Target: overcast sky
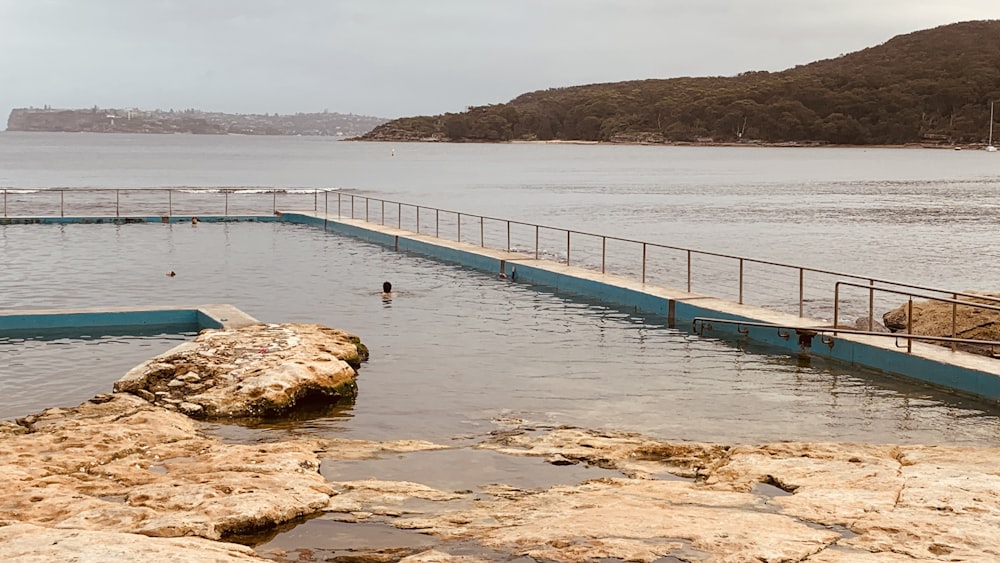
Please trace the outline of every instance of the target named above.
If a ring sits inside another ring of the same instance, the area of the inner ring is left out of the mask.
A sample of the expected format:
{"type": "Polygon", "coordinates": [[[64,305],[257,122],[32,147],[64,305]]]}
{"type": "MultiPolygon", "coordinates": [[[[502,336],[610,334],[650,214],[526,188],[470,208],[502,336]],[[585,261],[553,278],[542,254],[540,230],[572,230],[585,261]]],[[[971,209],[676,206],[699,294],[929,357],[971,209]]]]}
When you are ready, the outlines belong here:
{"type": "Polygon", "coordinates": [[[388,117],[461,111],[467,106],[504,102],[524,92],[554,87],[635,79],[736,74],[748,70],[776,71],[878,45],[896,35],[966,20],[1000,19],[999,0],[88,0],[0,0],[0,126],[12,107],[90,107],[189,108],[242,113],[331,111],[388,117]]]}

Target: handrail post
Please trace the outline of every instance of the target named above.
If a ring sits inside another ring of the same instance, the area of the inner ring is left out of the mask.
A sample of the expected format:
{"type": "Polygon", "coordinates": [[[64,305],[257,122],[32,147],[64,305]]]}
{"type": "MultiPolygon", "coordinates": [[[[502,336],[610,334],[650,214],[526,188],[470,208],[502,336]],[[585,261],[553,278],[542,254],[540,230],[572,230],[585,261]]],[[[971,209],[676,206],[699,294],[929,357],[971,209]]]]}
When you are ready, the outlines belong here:
{"type": "Polygon", "coordinates": [[[571,245],[570,247],[571,242],[570,241],[571,233],[568,229],[566,232],[567,234],[566,261],[566,265],[569,266],[570,264],[570,253],[571,245]]]}
{"type": "Polygon", "coordinates": [[[272,189],[272,215],[276,215],[277,213],[276,202],[277,193],[278,189],[272,189]]]}
{"type": "Polygon", "coordinates": [[[907,326],[907,333],[911,336],[907,338],[907,353],[912,353],[912,328],[913,318],[912,314],[913,306],[913,301],[912,296],[909,296],[908,301],[907,326]]]}
{"type": "Polygon", "coordinates": [[[401,202],[397,202],[397,228],[401,229],[401,202]]]}
{"type": "Polygon", "coordinates": [[[461,213],[457,213],[457,241],[455,242],[461,242],[461,213]]]}
{"type": "Polygon", "coordinates": [[[384,200],[380,200],[381,212],[380,224],[384,226],[385,224],[385,202],[384,200]]]}
{"type": "Polygon", "coordinates": [[[744,279],[744,259],[740,257],[739,262],[739,298],[738,303],[743,305],[744,279]]]}
{"type": "Polygon", "coordinates": [[[687,250],[687,292],[690,293],[692,288],[692,254],[691,250],[687,250]]]}
{"type": "Polygon", "coordinates": [[[606,273],[606,243],[607,237],[602,235],[602,254],[601,271],[602,275],[606,273]]]}
{"type": "Polygon", "coordinates": [[[327,225],[328,221],[329,209],[329,203],[328,199],[329,191],[324,189],[324,232],[328,229],[327,225]]]}
{"type": "Polygon", "coordinates": [[[365,223],[369,222],[369,207],[370,198],[366,196],[365,199],[365,223]]]}
{"type": "Polygon", "coordinates": [[[318,211],[318,190],[314,190],[314,212],[318,211]]]}
{"type": "Polygon", "coordinates": [[[420,207],[418,204],[416,207],[416,233],[420,235],[420,207]]]}
{"type": "Polygon", "coordinates": [[[804,317],[804,269],[800,267],[799,270],[799,317],[802,318],[804,317]]]}
{"type": "Polygon", "coordinates": [[[646,276],[647,254],[647,243],[644,242],[642,248],[642,283],[645,284],[646,282],[646,276]]]}
{"type": "Polygon", "coordinates": [[[874,280],[869,280],[869,298],[868,321],[867,323],[868,327],[868,331],[871,332],[874,330],[873,324],[874,322],[873,318],[874,312],[874,280]]]}
{"type": "Polygon", "coordinates": [[[481,247],[485,247],[484,232],[484,220],[483,216],[480,216],[480,221],[481,247]]]}
{"type": "MultiPolygon", "coordinates": [[[[957,333],[957,303],[952,303],[952,326],[951,337],[956,339],[957,333]]],[[[955,351],[957,348],[957,343],[953,342],[952,341],[951,346],[952,351],[955,351]]],[[[953,299],[957,301],[958,299],[958,295],[953,293],[953,299]]]]}
{"type": "Polygon", "coordinates": [[[351,194],[351,219],[353,220],[355,216],[355,198],[354,194],[351,194]]]}
{"type": "Polygon", "coordinates": [[[440,209],[436,208],[435,209],[435,238],[440,238],[439,219],[440,209]]]}
{"type": "Polygon", "coordinates": [[[4,217],[7,217],[7,191],[5,188],[3,191],[4,212],[4,217]]]}
{"type": "Polygon", "coordinates": [[[510,226],[510,222],[511,221],[507,220],[507,252],[511,252],[511,239],[510,226]]]}
{"type": "Polygon", "coordinates": [[[841,283],[839,281],[835,282],[834,303],[833,324],[834,330],[833,335],[837,337],[837,333],[836,329],[838,325],[839,319],[839,292],[841,283]]]}
{"type": "Polygon", "coordinates": [[[63,217],[64,215],[64,190],[60,190],[60,216],[63,217]]]}
{"type": "Polygon", "coordinates": [[[539,258],[540,249],[539,246],[540,246],[539,241],[539,226],[535,224],[536,235],[535,239],[536,237],[535,259],[538,260],[539,258]]]}
{"type": "Polygon", "coordinates": [[[341,219],[342,215],[342,192],[338,191],[337,196],[337,201],[338,219],[341,219]]]}
{"type": "Polygon", "coordinates": [[[116,218],[121,216],[120,215],[120,190],[116,189],[115,191],[116,195],[116,218]]]}
{"type": "Polygon", "coordinates": [[[224,216],[228,216],[228,202],[229,190],[224,190],[224,216]]]}
{"type": "Polygon", "coordinates": [[[172,217],[172,189],[168,189],[168,217],[172,217]]]}

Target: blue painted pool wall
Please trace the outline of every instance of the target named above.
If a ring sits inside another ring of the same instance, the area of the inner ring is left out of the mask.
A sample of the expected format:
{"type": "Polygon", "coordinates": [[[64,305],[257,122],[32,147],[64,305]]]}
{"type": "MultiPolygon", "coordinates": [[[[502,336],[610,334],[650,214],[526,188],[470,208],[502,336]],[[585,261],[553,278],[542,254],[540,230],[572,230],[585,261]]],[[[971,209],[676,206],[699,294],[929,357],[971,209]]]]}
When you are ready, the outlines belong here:
{"type": "MultiPolygon", "coordinates": [[[[506,269],[508,274],[511,270],[511,266],[516,267],[518,283],[531,283],[553,287],[563,291],[589,296],[605,302],[612,303],[659,315],[668,315],[669,299],[632,289],[604,283],[598,281],[533,267],[523,263],[509,262],[506,269]]],[[[490,266],[494,272],[499,270],[499,263],[495,261],[490,266]]]]}
{"type": "MultiPolygon", "coordinates": [[[[1000,378],[993,375],[892,350],[836,338],[832,347],[824,343],[824,337],[816,334],[806,348],[802,347],[794,329],[783,331],[765,327],[743,327],[749,331],[748,339],[795,354],[806,352],[814,356],[833,359],[855,365],[918,380],[996,401],[1000,399],[1000,378]]],[[[537,284],[587,296],[609,303],[659,315],[668,315],[670,299],[635,290],[539,268],[515,261],[508,261],[506,270],[509,274],[512,265],[517,267],[517,282],[537,284]]],[[[473,252],[404,237],[400,237],[352,225],[299,214],[284,214],[285,221],[323,227],[330,231],[390,247],[417,253],[491,273],[500,272],[500,259],[473,252]]],[[[694,318],[701,317],[758,322],[759,320],[701,306],[695,300],[674,300],[674,325],[689,331],[694,318]]],[[[742,337],[734,324],[716,323],[703,335],[733,339],[742,337]]]]}
{"type": "Polygon", "coordinates": [[[98,328],[140,326],[179,325],[190,327],[190,330],[199,330],[202,326],[199,320],[199,310],[177,310],[130,311],[114,312],[82,312],[0,315],[0,331],[13,331],[98,328]]]}
{"type": "Polygon", "coordinates": [[[223,323],[201,310],[195,311],[197,324],[199,330],[204,329],[220,329],[224,327],[223,323]]]}

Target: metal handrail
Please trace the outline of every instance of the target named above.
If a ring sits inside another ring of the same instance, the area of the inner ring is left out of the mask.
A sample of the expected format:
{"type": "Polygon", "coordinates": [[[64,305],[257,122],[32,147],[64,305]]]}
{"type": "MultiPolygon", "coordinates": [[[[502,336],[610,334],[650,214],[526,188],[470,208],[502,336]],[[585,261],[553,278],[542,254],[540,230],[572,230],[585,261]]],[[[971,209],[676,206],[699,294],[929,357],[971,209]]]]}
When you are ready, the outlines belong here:
{"type": "MultiPolygon", "coordinates": [[[[687,291],[691,293],[692,265],[692,256],[696,255],[733,260],[738,263],[738,303],[744,304],[744,272],[746,263],[796,270],[798,274],[798,308],[800,317],[804,317],[804,278],[806,273],[847,278],[866,281],[871,288],[877,284],[942,294],[959,295],[974,295],[927,286],[818,268],[800,266],[774,261],[751,258],[718,252],[706,251],[609,235],[602,235],[590,232],[538,224],[483,215],[477,215],[440,208],[418,205],[354,194],[338,192],[338,201],[344,196],[350,196],[353,202],[356,197],[397,205],[400,225],[403,208],[415,208],[418,214],[421,209],[433,210],[438,218],[441,213],[452,214],[458,217],[458,236],[455,242],[462,242],[461,217],[478,218],[481,225],[484,220],[507,224],[508,241],[506,250],[510,251],[509,233],[511,224],[535,229],[535,259],[540,257],[539,233],[542,229],[566,233],[566,261],[568,265],[571,251],[571,237],[575,235],[599,238],[601,242],[601,273],[606,273],[606,258],[607,240],[639,245],[642,249],[641,275],[640,281],[646,284],[647,259],[649,247],[686,253],[687,260],[687,291]]],[[[440,229],[437,227],[434,237],[441,238],[440,229]]],[[[480,246],[485,246],[481,228],[480,246]]],[[[1000,298],[995,300],[1000,303],[1000,298]]]]}
{"type": "MultiPolygon", "coordinates": [[[[873,314],[873,296],[875,291],[908,296],[907,332],[912,334],[912,325],[913,319],[912,310],[914,297],[934,301],[952,304],[952,315],[951,338],[956,338],[957,330],[957,309],[958,305],[974,307],[987,310],[1000,311],[1000,305],[992,305],[957,299],[958,295],[973,298],[979,298],[996,303],[1000,303],[1000,298],[964,292],[948,292],[955,295],[955,298],[947,298],[923,295],[911,292],[887,288],[869,286],[838,280],[835,284],[834,297],[834,326],[838,326],[839,318],[839,303],[840,287],[843,285],[851,287],[856,287],[869,290],[869,309],[868,316],[869,330],[872,330],[873,314]]],[[[956,349],[953,344],[952,349],[956,349]]]]}
{"type": "MultiPolygon", "coordinates": [[[[742,326],[766,328],[773,328],[778,330],[778,336],[785,339],[789,338],[790,334],[781,331],[794,330],[798,333],[831,334],[835,337],[840,333],[901,339],[907,339],[907,353],[912,353],[912,341],[946,342],[956,344],[965,344],[985,346],[990,346],[992,350],[1000,344],[998,340],[986,340],[911,334],[903,333],[868,331],[830,327],[786,325],[765,322],[703,317],[695,317],[692,321],[692,331],[700,336],[704,335],[704,328],[712,329],[712,323],[729,324],[737,325],[736,331],[747,337],[748,331],[742,330],[742,326]]],[[[823,342],[832,346],[832,340],[823,342]]],[[[896,348],[903,348],[897,344],[896,348]]]]}
{"type": "Polygon", "coordinates": [[[149,193],[166,192],[166,217],[174,217],[174,193],[188,193],[217,194],[223,197],[222,216],[229,216],[229,194],[250,195],[249,191],[256,195],[270,195],[270,212],[275,215],[278,210],[278,195],[313,195],[313,210],[319,212],[318,194],[335,190],[335,188],[275,188],[253,187],[153,187],[151,188],[23,188],[25,189],[1,188],[3,205],[1,214],[5,218],[9,217],[9,200],[11,195],[23,195],[39,193],[46,194],[59,194],[59,217],[66,217],[66,193],[87,193],[114,194],[114,217],[121,217],[121,192],[145,192],[149,193]]]}
{"type": "MultiPolygon", "coordinates": [[[[267,206],[272,213],[277,214],[281,195],[286,193],[290,196],[312,195],[313,210],[318,213],[320,209],[318,194],[323,192],[324,229],[331,212],[330,192],[337,192],[336,212],[339,219],[346,216],[345,204],[351,206],[350,217],[358,220],[357,204],[364,200],[364,221],[377,221],[384,225],[391,219],[388,212],[395,208],[396,216],[395,227],[402,229],[404,223],[403,215],[415,210],[417,233],[486,247],[486,221],[506,225],[506,240],[488,246],[512,252],[511,226],[534,230],[534,259],[542,258],[542,232],[565,233],[565,263],[586,267],[588,253],[584,250],[585,259],[578,258],[581,249],[593,248],[588,255],[596,259],[596,252],[600,252],[600,273],[608,274],[609,241],[635,246],[641,253],[641,261],[630,263],[628,276],[637,277],[643,283],[647,283],[647,273],[651,264],[657,264],[661,273],[665,270],[662,263],[650,258],[650,250],[663,250],[679,254],[677,268],[668,271],[685,276],[677,285],[682,286],[690,293],[693,288],[692,282],[696,272],[701,276],[707,271],[716,276],[719,286],[736,283],[735,297],[738,303],[744,304],[747,286],[747,265],[758,265],[774,268],[777,274],[797,273],[797,295],[798,317],[805,317],[807,277],[831,276],[865,283],[864,287],[880,289],[901,288],[952,296],[973,295],[909,283],[818,268],[814,268],[717,252],[699,250],[617,236],[606,235],[484,215],[478,215],[378,198],[331,188],[265,188],[249,187],[176,187],[152,188],[40,188],[36,192],[59,194],[59,215],[66,215],[66,192],[114,193],[114,217],[122,216],[120,194],[132,192],[152,192],[154,198],[165,191],[166,214],[172,217],[177,209],[174,195],[192,193],[200,195],[213,191],[224,201],[218,202],[224,215],[230,216],[230,195],[237,194],[268,199],[267,206]],[[734,261],[734,275],[730,278],[709,269],[696,270],[694,257],[734,261]],[[447,233],[443,230],[442,215],[452,214],[456,220],[456,232],[447,233]],[[471,220],[479,223],[479,241],[462,230],[471,220]],[[426,211],[434,211],[433,231],[423,227],[428,221],[421,222],[421,211],[426,218],[426,211]],[[592,247],[585,237],[600,240],[599,249],[592,247]],[[379,206],[372,210],[372,202],[379,206]]],[[[10,195],[20,194],[21,190],[0,188],[3,193],[3,216],[8,216],[10,195]]],[[[835,320],[840,313],[839,293],[835,292],[833,307],[835,320]]],[[[795,303],[796,297],[777,295],[777,301],[782,304],[795,303]]],[[[874,289],[870,289],[869,304],[869,318],[873,316],[874,306],[873,299],[874,289]]],[[[814,281],[808,286],[813,294],[818,286],[814,281]]],[[[413,226],[412,217],[406,220],[408,228],[413,226]]],[[[754,291],[760,294],[760,288],[768,285],[754,286],[754,291]]],[[[217,213],[219,210],[199,211],[205,213],[217,213]]],[[[213,197],[207,204],[216,205],[213,197]]],[[[611,257],[617,254],[611,250],[611,257]]],[[[983,296],[974,297],[989,299],[983,296]]]]}

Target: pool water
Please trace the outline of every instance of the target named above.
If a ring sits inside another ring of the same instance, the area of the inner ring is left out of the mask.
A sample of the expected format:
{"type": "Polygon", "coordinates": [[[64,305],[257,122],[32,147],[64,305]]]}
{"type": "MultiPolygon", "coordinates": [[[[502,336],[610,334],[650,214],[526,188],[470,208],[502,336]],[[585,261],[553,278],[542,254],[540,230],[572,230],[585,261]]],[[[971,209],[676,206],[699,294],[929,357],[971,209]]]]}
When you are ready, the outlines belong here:
{"type": "MultiPolygon", "coordinates": [[[[398,252],[307,226],[273,223],[100,225],[0,225],[0,308],[74,308],[187,305],[230,303],[264,322],[316,322],[359,334],[372,353],[360,372],[358,398],[317,417],[246,427],[213,426],[215,432],[234,441],[276,440],[291,434],[318,434],[376,440],[410,438],[443,441],[489,433],[498,419],[641,432],[660,439],[755,443],[782,440],[838,440],[902,443],[998,444],[1000,421],[996,407],[839,364],[791,357],[753,346],[700,337],[668,327],[664,318],[639,314],[542,287],[523,284],[413,254],[398,252]],[[397,295],[389,301],[380,296],[382,281],[391,281],[397,295]]],[[[75,390],[85,384],[95,386],[81,395],[105,392],[126,369],[169,347],[174,336],[158,336],[170,342],[120,338],[70,344],[23,342],[0,350],[0,375],[5,389],[4,416],[20,416],[58,403],[86,400],[56,398],[55,389],[75,390]],[[34,358],[27,362],[8,352],[19,347],[34,358]],[[101,358],[93,363],[80,362],[79,355],[101,358]]]]}
{"type": "Polygon", "coordinates": [[[164,352],[186,340],[192,339],[197,334],[186,327],[95,329],[80,331],[35,331],[30,334],[18,332],[0,332],[0,420],[20,417],[47,407],[73,407],[96,395],[109,392],[114,382],[132,368],[151,357],[164,352]]]}

